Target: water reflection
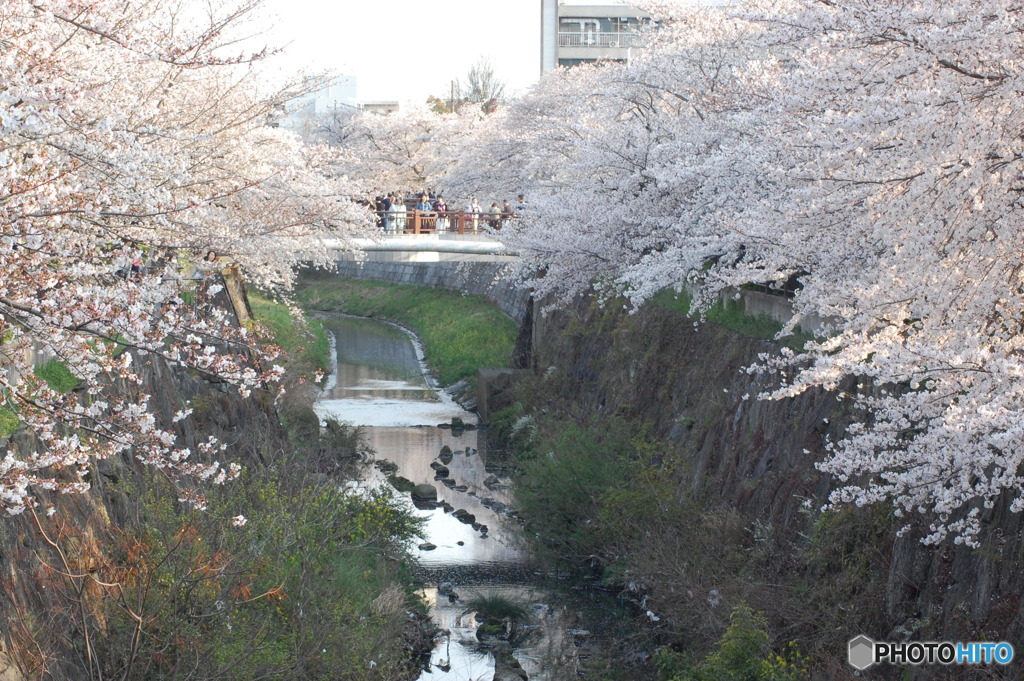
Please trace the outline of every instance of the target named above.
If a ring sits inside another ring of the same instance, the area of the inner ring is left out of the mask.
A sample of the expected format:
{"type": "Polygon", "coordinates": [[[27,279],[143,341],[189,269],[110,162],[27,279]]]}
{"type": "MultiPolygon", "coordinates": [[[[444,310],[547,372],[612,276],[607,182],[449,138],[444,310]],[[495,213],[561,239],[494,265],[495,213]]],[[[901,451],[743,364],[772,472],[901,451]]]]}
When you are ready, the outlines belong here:
{"type": "Polygon", "coordinates": [[[342,317],[325,319],[323,324],[332,335],[336,358],[336,366],[316,407],[317,413],[323,418],[331,417],[361,426],[405,426],[434,425],[451,420],[453,416],[468,418],[472,417],[443,394],[438,392],[427,383],[421,368],[422,352],[405,331],[384,323],[357,318],[342,317]]]}
{"type": "Polygon", "coordinates": [[[427,540],[437,546],[435,550],[418,552],[420,563],[426,569],[473,564],[498,568],[505,565],[521,565],[527,558],[516,546],[518,537],[513,523],[505,515],[494,511],[513,504],[509,489],[498,486],[489,489],[484,483],[493,474],[486,470],[485,457],[477,451],[478,440],[476,431],[466,431],[457,436],[450,430],[433,427],[400,428],[394,427],[367,428],[368,439],[378,458],[384,458],[398,465],[399,474],[415,484],[425,483],[433,485],[438,491],[439,501],[447,502],[454,510],[463,509],[474,516],[476,521],[487,528],[487,536],[458,520],[443,508],[424,510],[417,509],[415,513],[427,521],[427,540]],[[445,445],[453,451],[451,461],[445,466],[457,488],[449,488],[436,479],[436,472],[430,466],[445,445]]]}
{"type": "MultiPolygon", "coordinates": [[[[434,389],[423,376],[421,351],[406,332],[379,322],[350,318],[334,318],[324,321],[333,338],[338,363],[316,408],[320,415],[362,426],[378,460],[386,459],[397,465],[397,474],[413,482],[434,485],[441,506],[413,512],[426,519],[425,540],[435,548],[414,550],[419,562],[418,571],[435,623],[446,632],[433,652],[430,671],[423,671],[421,681],[474,681],[493,678],[495,664],[493,655],[476,645],[477,622],[460,599],[483,590],[499,591],[523,602],[540,597],[534,589],[522,585],[535,579],[528,554],[518,546],[515,522],[506,514],[513,501],[503,471],[488,468],[475,430],[455,431],[436,426],[457,417],[473,425],[477,418],[434,389]],[[444,447],[452,451],[441,472],[431,467],[444,447]]],[[[374,486],[385,479],[376,471],[367,483],[374,486]]],[[[516,653],[530,660],[529,647],[516,653]]],[[[557,637],[537,637],[550,645],[557,637]]]]}

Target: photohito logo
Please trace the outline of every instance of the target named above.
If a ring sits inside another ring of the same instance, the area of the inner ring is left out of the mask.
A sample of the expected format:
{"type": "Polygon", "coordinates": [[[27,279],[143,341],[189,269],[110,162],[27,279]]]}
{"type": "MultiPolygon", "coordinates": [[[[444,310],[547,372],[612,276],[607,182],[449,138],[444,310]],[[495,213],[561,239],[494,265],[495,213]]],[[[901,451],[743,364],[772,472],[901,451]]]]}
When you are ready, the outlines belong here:
{"type": "Polygon", "coordinates": [[[850,665],[858,670],[863,670],[875,664],[884,662],[896,665],[945,664],[995,664],[1006,665],[1013,660],[1015,652],[1014,647],[1008,643],[974,642],[964,643],[942,642],[876,642],[864,635],[860,635],[849,641],[848,647],[848,660],[850,665]]]}

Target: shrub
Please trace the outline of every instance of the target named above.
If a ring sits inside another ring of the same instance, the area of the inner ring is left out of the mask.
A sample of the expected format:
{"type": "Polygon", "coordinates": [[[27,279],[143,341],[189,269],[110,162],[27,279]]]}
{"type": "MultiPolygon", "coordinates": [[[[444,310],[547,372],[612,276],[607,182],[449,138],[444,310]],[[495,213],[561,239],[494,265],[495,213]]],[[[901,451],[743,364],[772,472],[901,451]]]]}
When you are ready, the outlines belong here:
{"type": "Polygon", "coordinates": [[[626,485],[638,459],[638,438],[635,427],[623,418],[609,418],[584,425],[561,423],[558,432],[540,440],[529,460],[520,459],[523,474],[517,488],[517,498],[531,527],[567,557],[585,556],[593,552],[596,539],[591,524],[598,516],[604,498],[615,489],[626,485]]]}
{"type": "Polygon", "coordinates": [[[498,448],[507,450],[511,456],[526,459],[533,450],[538,432],[537,426],[533,417],[524,413],[522,406],[518,403],[493,413],[488,426],[488,441],[498,448]]]}
{"type": "Polygon", "coordinates": [[[180,506],[173,491],[156,483],[137,498],[144,525],[138,530],[121,532],[116,590],[105,600],[106,635],[96,642],[109,675],[127,679],[184,678],[194,664],[204,671],[199,678],[248,679],[269,677],[343,680],[364,679],[367,661],[376,660],[385,679],[408,662],[399,634],[415,598],[399,584],[399,564],[407,539],[419,532],[420,522],[384,489],[361,495],[346,494],[328,481],[263,468],[218,491],[205,514],[180,506]],[[249,519],[243,527],[230,527],[229,516],[240,513],[249,519]],[[132,612],[136,608],[146,616],[145,628],[139,633],[132,612]],[[124,651],[138,649],[137,659],[128,659],[124,651]]]}
{"type": "Polygon", "coordinates": [[[783,654],[776,654],[771,651],[766,620],[763,614],[755,611],[745,604],[741,604],[732,611],[729,625],[715,649],[701,664],[693,665],[686,656],[666,648],[659,649],[654,658],[660,681],[798,681],[808,678],[807,660],[800,653],[794,641],[787,644],[783,654]]]}
{"type": "Polygon", "coordinates": [[[514,641],[521,635],[523,625],[527,624],[531,619],[529,610],[524,605],[497,593],[477,594],[467,601],[464,613],[475,612],[481,623],[479,632],[490,635],[500,635],[507,632],[509,639],[514,641]]]}

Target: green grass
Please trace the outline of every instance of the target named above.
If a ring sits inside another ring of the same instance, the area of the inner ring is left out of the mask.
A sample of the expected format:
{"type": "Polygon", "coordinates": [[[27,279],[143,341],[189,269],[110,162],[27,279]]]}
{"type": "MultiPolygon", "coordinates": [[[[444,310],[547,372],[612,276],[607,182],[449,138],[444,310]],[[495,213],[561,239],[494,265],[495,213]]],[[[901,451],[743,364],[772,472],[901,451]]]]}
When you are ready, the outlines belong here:
{"type": "Polygon", "coordinates": [[[464,379],[474,382],[478,368],[507,366],[514,347],[517,330],[516,324],[483,296],[469,296],[439,288],[409,286],[383,282],[332,278],[305,281],[301,286],[296,298],[308,309],[382,318],[405,325],[417,334],[424,346],[427,364],[443,385],[449,385],[464,379]]]}
{"type": "Polygon", "coordinates": [[[295,678],[323,681],[412,678],[403,632],[408,631],[409,610],[417,606],[403,569],[408,541],[421,533],[422,523],[398,497],[382,488],[352,495],[338,489],[338,480],[297,465],[246,468],[237,481],[209,490],[207,509],[201,513],[177,501],[178,490],[150,474],[122,482],[140,526],[119,531],[109,549],[118,562],[119,596],[145,606],[147,621],[141,636],[134,640],[135,623],[111,597],[103,599],[103,631],[95,636],[108,678],[114,677],[125,649],[138,644],[140,660],[147,660],[146,668],[126,678],[180,678],[176,671],[183,668],[216,668],[224,681],[295,678]],[[249,519],[244,528],[233,528],[230,519],[239,513],[249,519]],[[366,675],[369,659],[378,661],[378,673],[366,675]]]}
{"type": "Polygon", "coordinates": [[[0,406],[0,438],[9,436],[19,427],[20,420],[15,412],[5,407],[0,406]]]}
{"type": "Polygon", "coordinates": [[[248,295],[255,318],[267,328],[274,343],[280,347],[287,357],[293,360],[300,374],[312,374],[318,369],[328,374],[331,365],[329,341],[322,325],[318,320],[305,318],[296,318],[286,305],[272,300],[250,291],[248,295]]]}
{"type": "Polygon", "coordinates": [[[52,390],[61,393],[66,393],[78,386],[80,380],[75,376],[71,372],[63,362],[55,359],[52,359],[44,364],[38,365],[34,368],[34,374],[45,381],[52,390]]]}
{"type": "MultiPolygon", "coordinates": [[[[473,596],[465,603],[464,613],[475,612],[478,618],[485,625],[493,625],[508,621],[513,629],[517,629],[531,621],[531,614],[528,607],[505,596],[495,593],[481,593],[473,596]]],[[[498,626],[499,631],[503,628],[498,626]]]]}
{"type": "MultiPolygon", "coordinates": [[[[52,359],[44,364],[37,365],[33,371],[36,377],[45,380],[50,389],[62,393],[66,393],[78,386],[80,380],[72,374],[64,363],[56,359],[52,359]]],[[[8,407],[0,406],[0,438],[7,437],[17,430],[21,421],[16,411],[8,407]]]]}
{"type": "MultiPolygon", "coordinates": [[[[766,315],[748,316],[739,301],[731,300],[726,302],[718,301],[706,311],[705,316],[707,320],[732,330],[747,337],[772,341],[796,350],[802,350],[807,342],[815,338],[812,334],[800,332],[776,339],[776,335],[782,330],[783,324],[766,315]]],[[[697,316],[691,313],[692,303],[691,296],[685,291],[676,292],[671,289],[662,289],[650,299],[650,304],[689,316],[697,316]]]]}

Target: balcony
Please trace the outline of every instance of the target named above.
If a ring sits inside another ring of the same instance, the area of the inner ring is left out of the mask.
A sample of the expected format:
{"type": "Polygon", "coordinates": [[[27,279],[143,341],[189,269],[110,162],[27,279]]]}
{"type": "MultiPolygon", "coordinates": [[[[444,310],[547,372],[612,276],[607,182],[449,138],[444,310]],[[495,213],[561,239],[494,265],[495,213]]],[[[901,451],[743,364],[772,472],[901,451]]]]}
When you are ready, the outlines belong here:
{"type": "Polygon", "coordinates": [[[558,32],[558,47],[567,47],[621,48],[636,47],[641,47],[641,34],[632,32],[610,33],[586,32],[558,32]]]}

